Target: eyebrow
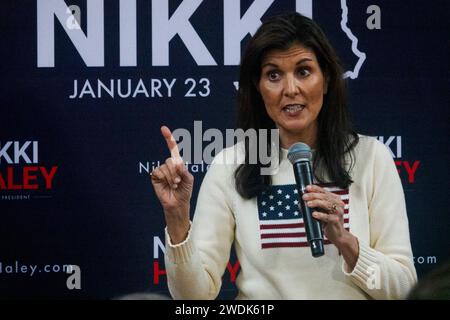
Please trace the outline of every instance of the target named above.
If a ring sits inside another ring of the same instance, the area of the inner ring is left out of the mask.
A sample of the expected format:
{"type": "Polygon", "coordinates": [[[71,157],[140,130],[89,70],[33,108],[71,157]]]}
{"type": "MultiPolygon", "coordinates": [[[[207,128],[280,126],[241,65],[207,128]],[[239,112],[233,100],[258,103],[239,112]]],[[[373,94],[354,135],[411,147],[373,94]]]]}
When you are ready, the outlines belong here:
{"type": "MultiPolygon", "coordinates": [[[[270,62],[266,62],[268,63],[264,63],[261,68],[263,69],[264,67],[269,66],[274,67],[278,67],[278,65],[275,65],[277,64],[270,62]]],[[[304,58],[300,60],[295,64],[298,65],[306,61],[312,61],[312,59],[310,58],[304,58]]]]}

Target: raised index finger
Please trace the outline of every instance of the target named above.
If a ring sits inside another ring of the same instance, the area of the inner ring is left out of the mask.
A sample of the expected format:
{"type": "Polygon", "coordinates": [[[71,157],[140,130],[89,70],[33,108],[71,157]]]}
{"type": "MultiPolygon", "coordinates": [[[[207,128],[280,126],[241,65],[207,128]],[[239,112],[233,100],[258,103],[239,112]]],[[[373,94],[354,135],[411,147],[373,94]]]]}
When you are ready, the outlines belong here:
{"type": "Polygon", "coordinates": [[[176,161],[182,161],[181,158],[177,144],[170,130],[167,126],[162,126],[161,128],[161,132],[166,141],[166,142],[171,154],[171,157],[176,161]]]}

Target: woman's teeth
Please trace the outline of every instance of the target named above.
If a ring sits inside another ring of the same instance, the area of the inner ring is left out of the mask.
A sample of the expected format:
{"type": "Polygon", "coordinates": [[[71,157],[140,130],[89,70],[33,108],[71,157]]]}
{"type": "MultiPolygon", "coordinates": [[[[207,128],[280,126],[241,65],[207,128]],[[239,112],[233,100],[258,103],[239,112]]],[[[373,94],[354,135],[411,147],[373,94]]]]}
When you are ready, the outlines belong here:
{"type": "Polygon", "coordinates": [[[290,105],[284,108],[283,109],[288,112],[291,113],[292,113],[303,110],[306,107],[303,105],[297,104],[299,105],[290,105]]]}

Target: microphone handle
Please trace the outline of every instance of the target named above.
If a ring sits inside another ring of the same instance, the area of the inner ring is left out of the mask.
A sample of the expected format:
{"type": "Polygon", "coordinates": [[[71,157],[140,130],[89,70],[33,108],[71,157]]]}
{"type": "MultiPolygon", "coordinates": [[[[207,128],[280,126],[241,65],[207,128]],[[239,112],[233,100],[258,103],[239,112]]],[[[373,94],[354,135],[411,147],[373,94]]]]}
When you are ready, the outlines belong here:
{"type": "Polygon", "coordinates": [[[307,239],[310,245],[311,251],[313,257],[321,257],[324,253],[323,238],[323,234],[320,222],[314,218],[313,219],[312,213],[317,209],[308,207],[302,197],[305,192],[306,186],[313,184],[312,172],[311,167],[310,161],[299,161],[294,163],[294,173],[297,186],[299,194],[299,202],[301,211],[303,215],[304,224],[307,237],[307,239]]]}

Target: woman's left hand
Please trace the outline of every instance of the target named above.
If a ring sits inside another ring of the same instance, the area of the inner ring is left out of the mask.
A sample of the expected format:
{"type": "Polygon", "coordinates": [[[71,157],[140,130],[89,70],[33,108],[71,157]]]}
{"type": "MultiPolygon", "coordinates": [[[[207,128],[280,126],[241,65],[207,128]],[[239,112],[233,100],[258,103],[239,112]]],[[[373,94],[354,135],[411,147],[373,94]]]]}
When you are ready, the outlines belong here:
{"type": "Polygon", "coordinates": [[[325,235],[338,249],[343,256],[348,266],[347,272],[351,272],[356,265],[359,255],[359,244],[357,238],[344,228],[344,214],[345,204],[338,195],[332,193],[316,185],[309,185],[306,189],[307,192],[303,195],[303,200],[307,201],[308,207],[317,209],[313,213],[313,217],[320,221],[321,221],[325,235]]]}
{"type": "Polygon", "coordinates": [[[344,215],[345,203],[341,200],[340,196],[326,190],[316,185],[309,185],[306,189],[307,192],[303,195],[303,200],[305,200],[308,207],[317,209],[313,213],[313,217],[321,222],[325,236],[334,244],[338,247],[341,242],[348,237],[348,232],[344,227],[344,215]]]}

